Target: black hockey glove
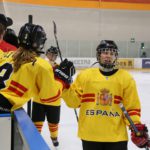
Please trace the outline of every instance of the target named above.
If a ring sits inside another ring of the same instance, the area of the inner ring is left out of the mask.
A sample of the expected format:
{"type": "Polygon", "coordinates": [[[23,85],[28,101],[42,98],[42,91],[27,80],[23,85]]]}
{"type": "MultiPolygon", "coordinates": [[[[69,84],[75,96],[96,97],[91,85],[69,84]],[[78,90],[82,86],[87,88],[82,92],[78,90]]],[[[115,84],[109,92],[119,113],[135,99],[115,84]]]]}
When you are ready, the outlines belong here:
{"type": "Polygon", "coordinates": [[[65,83],[67,84],[71,84],[73,81],[72,77],[75,73],[75,68],[73,64],[73,62],[69,61],[66,59],[65,60],[61,62],[59,66],[56,67],[54,71],[55,77],[61,80],[65,83]]]}

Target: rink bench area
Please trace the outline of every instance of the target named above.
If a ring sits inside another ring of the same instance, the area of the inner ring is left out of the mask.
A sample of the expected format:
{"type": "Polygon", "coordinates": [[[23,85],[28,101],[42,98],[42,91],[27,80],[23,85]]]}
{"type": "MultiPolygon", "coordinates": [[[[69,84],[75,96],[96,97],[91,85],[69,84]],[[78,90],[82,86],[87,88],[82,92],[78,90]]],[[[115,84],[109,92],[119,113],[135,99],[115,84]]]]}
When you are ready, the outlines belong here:
{"type": "Polygon", "coordinates": [[[4,140],[1,141],[0,139],[0,145],[6,150],[41,150],[50,150],[49,146],[47,144],[44,140],[40,133],[39,133],[37,129],[34,125],[32,121],[23,108],[16,110],[12,116],[12,114],[0,115],[0,122],[3,122],[3,129],[1,126],[0,129],[1,134],[3,132],[8,134],[6,134],[0,135],[4,137],[0,137],[0,138],[4,140]]]}

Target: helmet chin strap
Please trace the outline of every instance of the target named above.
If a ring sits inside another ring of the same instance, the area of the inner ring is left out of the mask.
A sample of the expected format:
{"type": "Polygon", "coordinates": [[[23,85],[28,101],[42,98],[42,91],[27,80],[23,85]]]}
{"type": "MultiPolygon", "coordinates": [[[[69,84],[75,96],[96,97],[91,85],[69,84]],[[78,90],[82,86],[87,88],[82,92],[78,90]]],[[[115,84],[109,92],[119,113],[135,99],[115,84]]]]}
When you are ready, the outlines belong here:
{"type": "Polygon", "coordinates": [[[116,67],[117,56],[116,58],[111,65],[104,64],[99,61],[99,66],[100,70],[104,71],[105,72],[109,72],[113,71],[116,67]]]}
{"type": "Polygon", "coordinates": [[[45,52],[43,51],[38,51],[37,49],[36,53],[39,54],[45,54],[45,52]]]}
{"type": "Polygon", "coordinates": [[[100,70],[102,70],[104,72],[109,72],[114,70],[114,67],[110,68],[106,68],[102,66],[101,65],[100,63],[99,66],[100,70]]]}

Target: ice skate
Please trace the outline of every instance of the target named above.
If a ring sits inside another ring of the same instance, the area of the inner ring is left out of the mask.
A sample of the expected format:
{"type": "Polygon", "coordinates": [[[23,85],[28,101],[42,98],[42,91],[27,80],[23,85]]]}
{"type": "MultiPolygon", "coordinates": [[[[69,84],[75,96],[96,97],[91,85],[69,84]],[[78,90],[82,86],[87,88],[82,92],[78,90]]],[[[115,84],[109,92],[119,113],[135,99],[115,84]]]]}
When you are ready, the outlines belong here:
{"type": "Polygon", "coordinates": [[[59,150],[59,143],[57,138],[58,137],[54,138],[51,137],[52,142],[54,147],[55,147],[55,150],[59,150]]]}

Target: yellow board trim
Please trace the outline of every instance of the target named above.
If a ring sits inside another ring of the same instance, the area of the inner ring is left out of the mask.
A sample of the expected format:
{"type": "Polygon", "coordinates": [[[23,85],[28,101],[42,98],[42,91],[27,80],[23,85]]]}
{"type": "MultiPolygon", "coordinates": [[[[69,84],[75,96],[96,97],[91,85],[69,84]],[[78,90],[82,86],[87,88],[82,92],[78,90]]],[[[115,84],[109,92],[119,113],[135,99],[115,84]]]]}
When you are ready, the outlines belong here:
{"type": "Polygon", "coordinates": [[[0,0],[0,2],[10,2],[20,4],[26,4],[39,5],[48,6],[63,7],[86,8],[104,9],[115,9],[132,10],[150,10],[150,4],[148,3],[133,3],[117,2],[104,2],[88,0],[89,1],[83,0],[0,0]]]}

